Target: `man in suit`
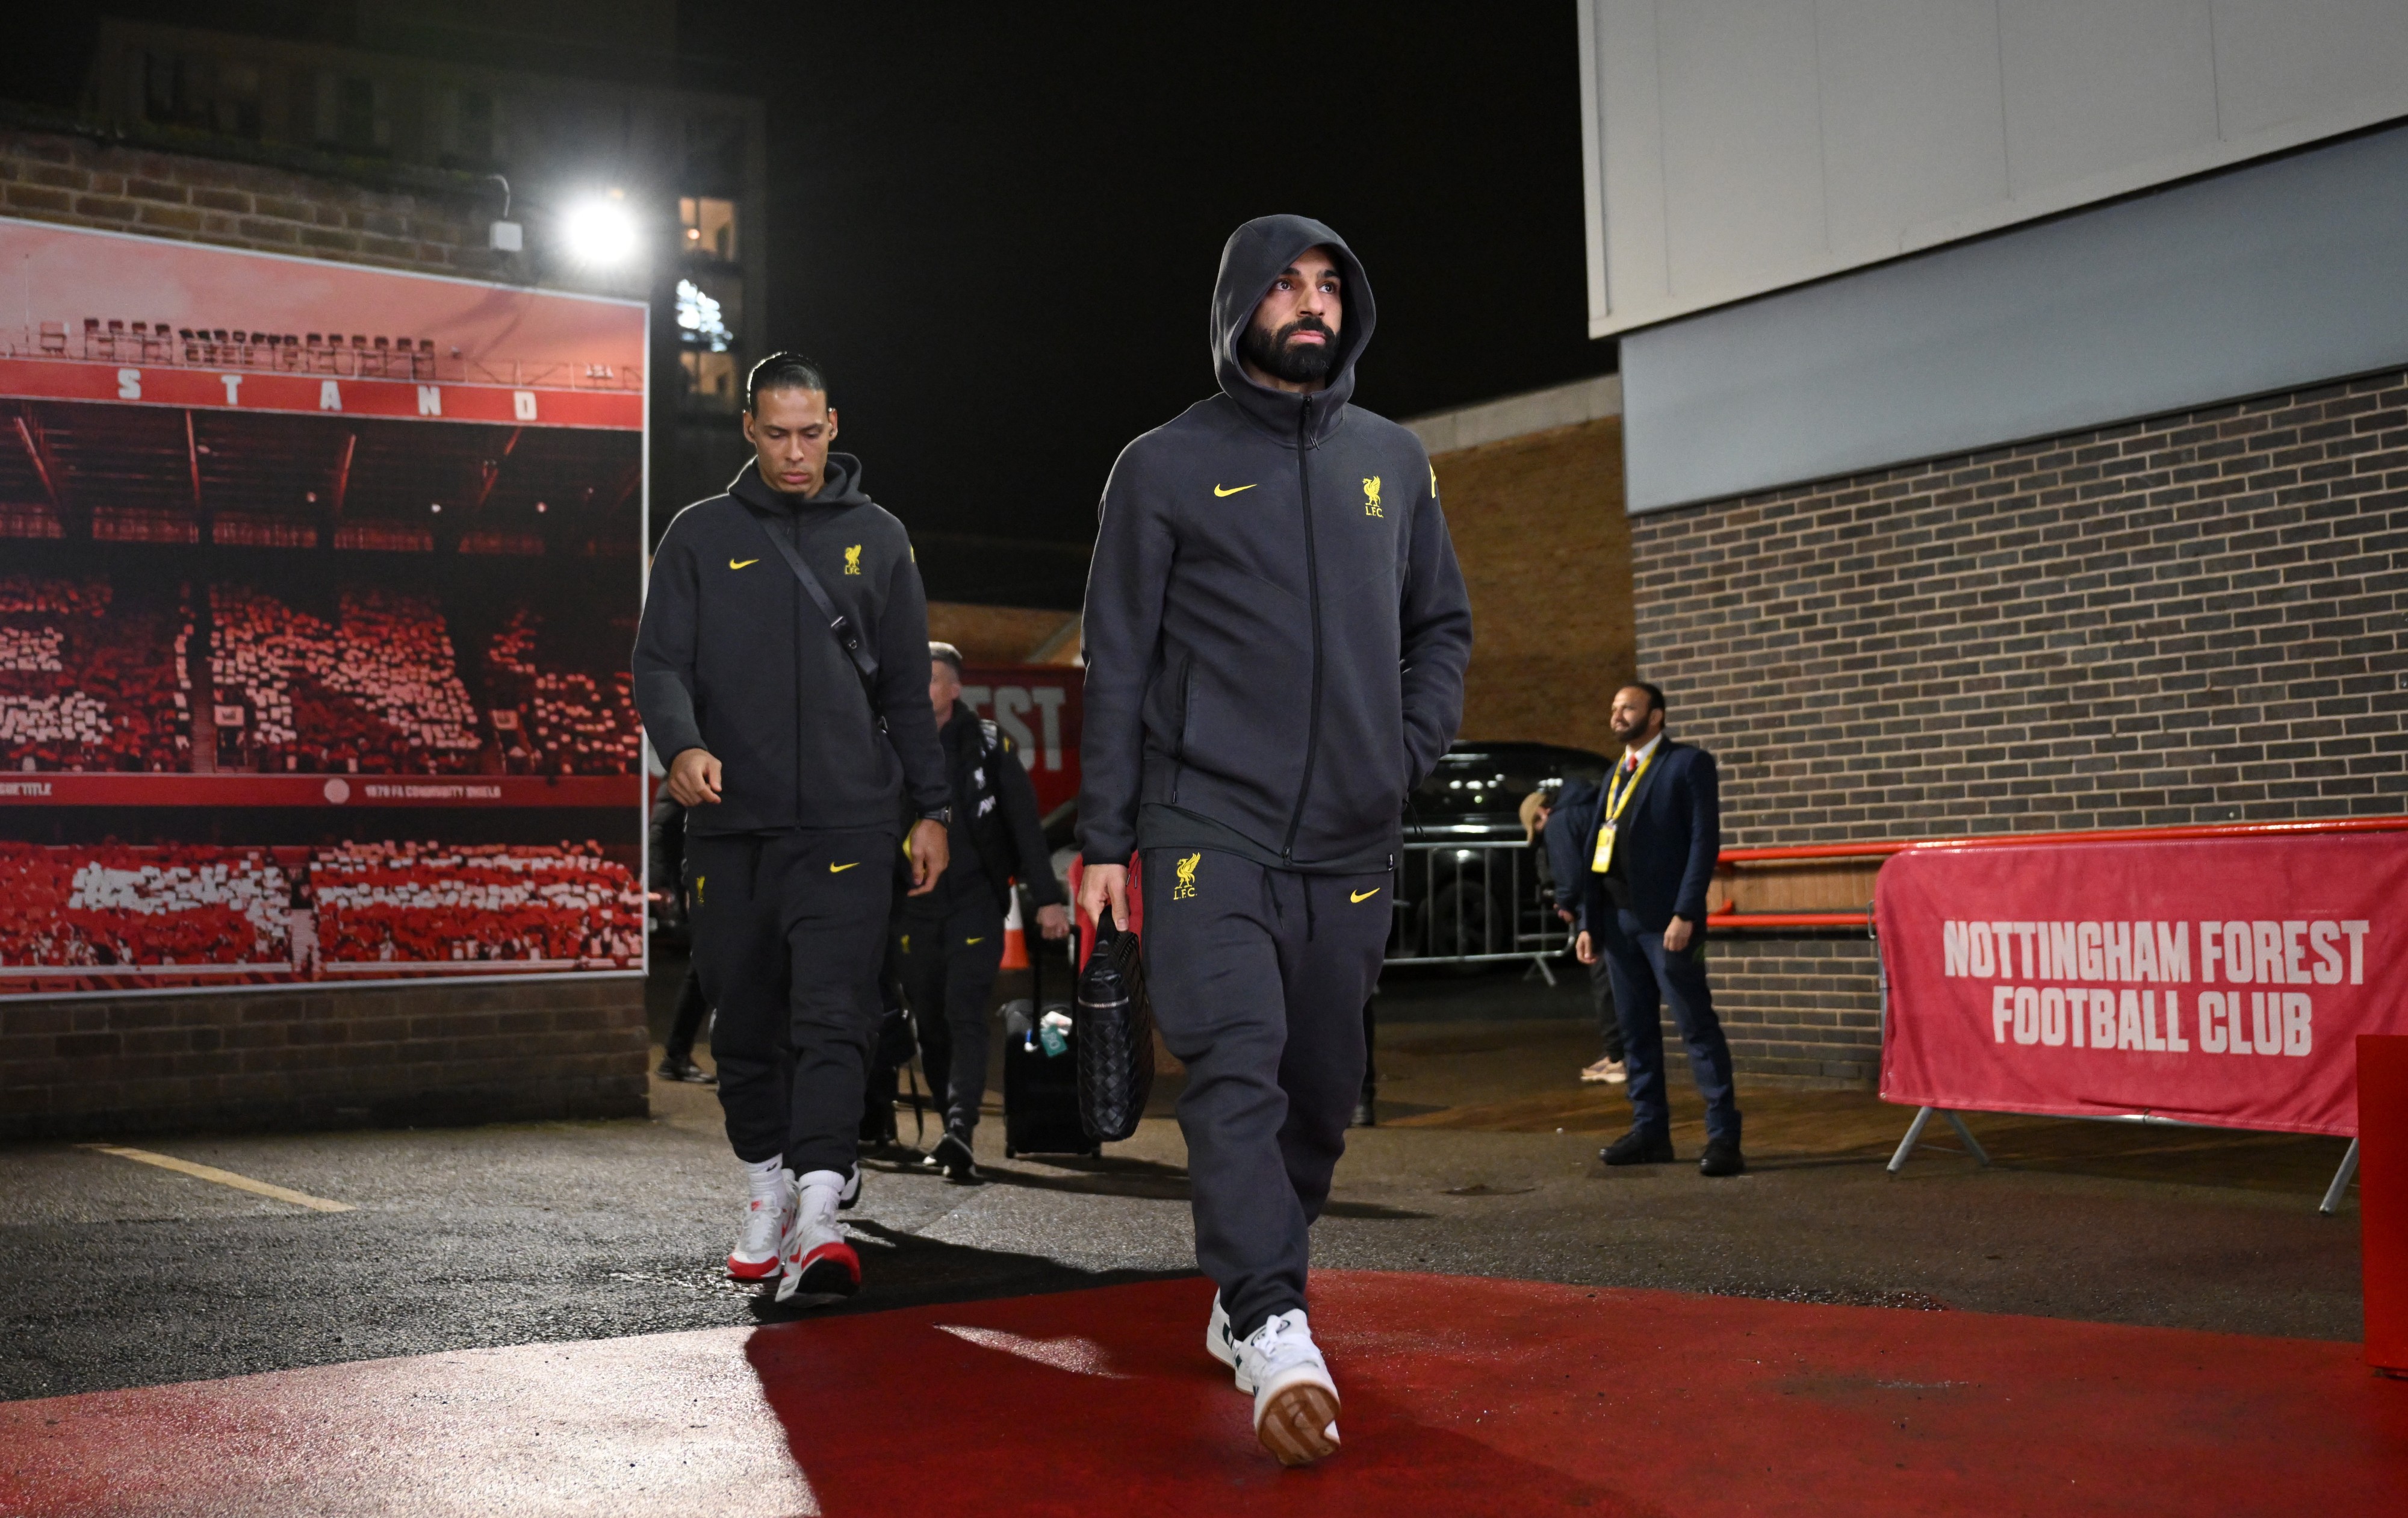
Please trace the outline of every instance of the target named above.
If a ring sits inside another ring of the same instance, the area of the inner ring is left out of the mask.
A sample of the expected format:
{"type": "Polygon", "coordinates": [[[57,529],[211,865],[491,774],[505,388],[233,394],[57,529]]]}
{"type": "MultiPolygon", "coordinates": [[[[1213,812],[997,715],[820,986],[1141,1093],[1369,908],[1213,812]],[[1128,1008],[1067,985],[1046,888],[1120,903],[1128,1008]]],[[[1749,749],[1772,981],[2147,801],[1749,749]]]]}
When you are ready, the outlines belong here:
{"type": "Polygon", "coordinates": [[[1665,738],[1666,705],[1661,688],[1642,682],[1616,692],[1608,720],[1625,750],[1587,831],[1587,864],[1576,951],[1583,964],[1606,963],[1622,1033],[1635,1125],[1600,1154],[1609,1167],[1673,1161],[1659,1007],[1668,998],[1688,1051],[1692,1071],[1706,1103],[1708,1138],[1698,1168],[1704,1176],[1734,1176],[1744,1169],[1729,1051],[1712,1003],[1704,965],[1706,894],[1720,849],[1717,772],[1706,751],[1665,738]]]}

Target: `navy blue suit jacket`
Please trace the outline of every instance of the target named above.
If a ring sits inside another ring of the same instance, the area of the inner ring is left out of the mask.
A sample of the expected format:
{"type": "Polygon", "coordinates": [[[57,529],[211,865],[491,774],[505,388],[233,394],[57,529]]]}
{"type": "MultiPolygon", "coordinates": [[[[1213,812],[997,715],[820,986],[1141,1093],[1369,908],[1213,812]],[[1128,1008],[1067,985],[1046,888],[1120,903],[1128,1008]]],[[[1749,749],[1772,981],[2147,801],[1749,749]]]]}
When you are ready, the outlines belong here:
{"type": "MultiPolygon", "coordinates": [[[[1664,738],[1619,820],[1615,851],[1631,896],[1630,909],[1648,931],[1661,933],[1676,914],[1703,928],[1707,893],[1720,850],[1718,776],[1714,759],[1705,750],[1664,738]]],[[[1604,809],[1600,796],[1597,817],[1588,823],[1581,857],[1584,884],[1579,924],[1593,932],[1611,920],[1613,905],[1603,878],[1588,871],[1604,809]]]]}

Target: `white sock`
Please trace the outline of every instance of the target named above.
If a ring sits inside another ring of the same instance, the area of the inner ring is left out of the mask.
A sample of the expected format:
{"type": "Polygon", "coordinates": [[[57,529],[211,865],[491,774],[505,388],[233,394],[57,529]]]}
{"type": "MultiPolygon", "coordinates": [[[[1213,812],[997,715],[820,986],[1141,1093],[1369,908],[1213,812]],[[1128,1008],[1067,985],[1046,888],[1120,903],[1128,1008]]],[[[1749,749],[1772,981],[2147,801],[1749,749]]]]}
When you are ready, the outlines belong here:
{"type": "Polygon", "coordinates": [[[815,1199],[810,1194],[816,1190],[826,1195],[818,1210],[830,1216],[834,1214],[847,1179],[842,1173],[825,1170],[817,1170],[798,1176],[796,1182],[806,1210],[810,1210],[815,1199]]]}
{"type": "Polygon", "coordinates": [[[764,1161],[745,1166],[749,1189],[753,1195],[764,1196],[773,1195],[786,1181],[786,1173],[782,1168],[782,1155],[774,1155],[764,1161]]]}

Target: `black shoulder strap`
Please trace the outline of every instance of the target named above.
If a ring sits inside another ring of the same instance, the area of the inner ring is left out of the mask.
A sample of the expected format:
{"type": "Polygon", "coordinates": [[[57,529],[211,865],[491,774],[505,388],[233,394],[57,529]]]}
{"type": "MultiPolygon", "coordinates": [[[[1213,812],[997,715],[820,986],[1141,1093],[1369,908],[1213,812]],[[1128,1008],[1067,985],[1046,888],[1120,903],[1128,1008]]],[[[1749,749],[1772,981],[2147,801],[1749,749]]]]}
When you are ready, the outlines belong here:
{"type": "Polygon", "coordinates": [[[875,683],[879,666],[876,659],[847,617],[838,611],[828,594],[792,543],[768,522],[756,514],[754,520],[803,588],[855,668],[876,711],[875,683]]]}

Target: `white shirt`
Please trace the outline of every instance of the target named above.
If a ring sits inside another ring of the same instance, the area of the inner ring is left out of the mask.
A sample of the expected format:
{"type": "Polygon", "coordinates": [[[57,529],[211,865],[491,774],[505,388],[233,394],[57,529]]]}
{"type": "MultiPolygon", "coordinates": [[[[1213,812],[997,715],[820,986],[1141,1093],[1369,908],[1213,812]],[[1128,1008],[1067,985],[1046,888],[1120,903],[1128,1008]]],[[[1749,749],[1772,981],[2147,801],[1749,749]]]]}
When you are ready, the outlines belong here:
{"type": "Polygon", "coordinates": [[[1629,766],[1634,761],[1637,766],[1642,767],[1651,760],[1653,752],[1662,741],[1663,734],[1660,729],[1656,735],[1636,750],[1626,749],[1625,765],[1629,766]]]}

